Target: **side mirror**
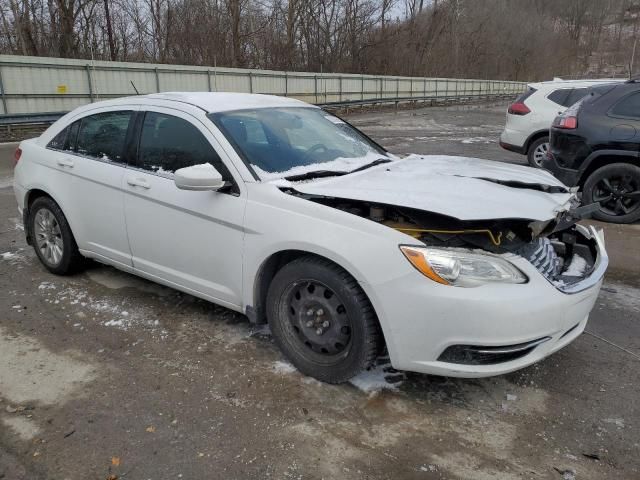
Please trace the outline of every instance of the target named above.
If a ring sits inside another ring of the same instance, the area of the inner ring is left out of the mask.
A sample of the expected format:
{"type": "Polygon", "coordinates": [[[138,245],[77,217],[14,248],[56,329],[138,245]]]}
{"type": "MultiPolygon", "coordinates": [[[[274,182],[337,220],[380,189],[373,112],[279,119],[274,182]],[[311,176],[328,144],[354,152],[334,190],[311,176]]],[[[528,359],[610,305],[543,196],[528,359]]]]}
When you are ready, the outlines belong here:
{"type": "Polygon", "coordinates": [[[196,165],[183,168],[176,170],[174,174],[174,181],[177,188],[184,190],[205,191],[207,190],[216,191],[226,185],[220,173],[211,164],[207,163],[206,164],[196,165]]]}

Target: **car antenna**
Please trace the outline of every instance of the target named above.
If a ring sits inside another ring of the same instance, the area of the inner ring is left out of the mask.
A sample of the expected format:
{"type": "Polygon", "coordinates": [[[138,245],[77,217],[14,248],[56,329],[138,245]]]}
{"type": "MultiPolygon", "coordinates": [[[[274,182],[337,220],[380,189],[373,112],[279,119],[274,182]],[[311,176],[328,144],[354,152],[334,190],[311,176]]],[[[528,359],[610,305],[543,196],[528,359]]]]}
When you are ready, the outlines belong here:
{"type": "Polygon", "coordinates": [[[130,80],[130,82],[133,88],[137,95],[139,95],[138,89],[136,87],[133,81],[134,80],[130,80]]]}

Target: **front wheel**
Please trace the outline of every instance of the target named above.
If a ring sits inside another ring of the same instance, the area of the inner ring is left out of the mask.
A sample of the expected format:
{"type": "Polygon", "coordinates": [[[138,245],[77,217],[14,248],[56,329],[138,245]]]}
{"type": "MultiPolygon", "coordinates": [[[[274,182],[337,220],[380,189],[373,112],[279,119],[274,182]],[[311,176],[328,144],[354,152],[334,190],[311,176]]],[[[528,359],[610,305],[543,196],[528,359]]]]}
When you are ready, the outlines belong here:
{"type": "Polygon", "coordinates": [[[585,183],[583,190],[584,203],[600,203],[600,209],[593,213],[594,218],[603,221],[615,223],[630,223],[640,220],[640,167],[625,163],[614,163],[600,168],[592,173],[585,183]]]}
{"type": "Polygon", "coordinates": [[[549,137],[545,136],[535,140],[530,146],[528,150],[527,155],[528,161],[531,167],[540,168],[545,157],[549,149],[549,137]]]}
{"type": "Polygon", "coordinates": [[[347,381],[372,364],[380,350],[381,336],[378,322],[370,302],[356,281],[346,271],[329,261],[309,256],[292,261],[277,272],[270,286],[267,297],[267,316],[276,343],[293,365],[304,374],[328,383],[341,383],[347,381]]]}

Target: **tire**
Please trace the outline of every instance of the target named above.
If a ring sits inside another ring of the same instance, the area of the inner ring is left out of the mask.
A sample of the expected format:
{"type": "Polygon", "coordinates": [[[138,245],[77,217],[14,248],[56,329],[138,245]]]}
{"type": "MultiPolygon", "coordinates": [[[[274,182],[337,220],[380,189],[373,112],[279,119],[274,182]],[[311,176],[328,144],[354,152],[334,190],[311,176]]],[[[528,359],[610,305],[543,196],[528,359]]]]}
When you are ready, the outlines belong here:
{"type": "Polygon", "coordinates": [[[302,373],[324,382],[337,384],[347,381],[372,365],[380,350],[382,337],[376,315],[367,297],[354,278],[341,268],[325,259],[310,256],[297,259],[287,264],[277,272],[269,288],[267,296],[267,317],[276,343],[289,361],[302,373]]]}
{"type": "Polygon", "coordinates": [[[585,204],[600,203],[600,209],[593,213],[593,218],[601,221],[624,224],[640,221],[640,167],[626,163],[614,163],[595,170],[586,180],[583,190],[583,200],[585,204]]]}
{"type": "Polygon", "coordinates": [[[84,258],[80,253],[66,218],[57,203],[49,197],[39,197],[31,205],[29,211],[29,226],[34,249],[41,263],[52,273],[59,275],[68,275],[81,270],[85,263],[84,258]]]}
{"type": "Polygon", "coordinates": [[[545,136],[537,139],[532,143],[530,145],[527,152],[527,156],[528,162],[531,167],[537,168],[541,168],[543,158],[549,148],[549,136],[545,136]]]}

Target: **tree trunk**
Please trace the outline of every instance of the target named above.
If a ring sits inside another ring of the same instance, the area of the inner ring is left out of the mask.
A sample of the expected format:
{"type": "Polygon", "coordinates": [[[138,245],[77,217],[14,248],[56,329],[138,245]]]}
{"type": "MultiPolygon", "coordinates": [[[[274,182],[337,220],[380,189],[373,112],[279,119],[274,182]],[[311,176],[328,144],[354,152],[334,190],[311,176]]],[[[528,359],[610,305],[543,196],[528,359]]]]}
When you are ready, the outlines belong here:
{"type": "Polygon", "coordinates": [[[104,0],[104,4],[106,24],[107,34],[109,47],[110,57],[111,60],[114,61],[116,60],[116,56],[117,54],[114,39],[112,26],[110,13],[109,8],[109,0],[104,0]]]}

